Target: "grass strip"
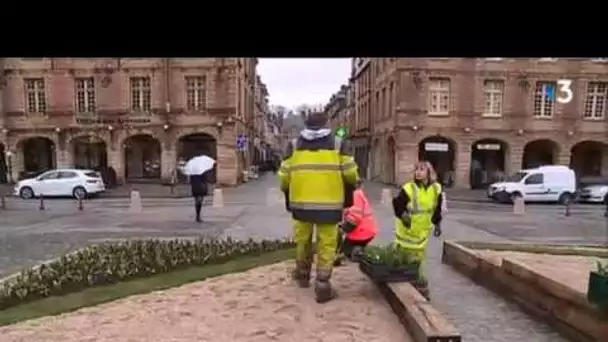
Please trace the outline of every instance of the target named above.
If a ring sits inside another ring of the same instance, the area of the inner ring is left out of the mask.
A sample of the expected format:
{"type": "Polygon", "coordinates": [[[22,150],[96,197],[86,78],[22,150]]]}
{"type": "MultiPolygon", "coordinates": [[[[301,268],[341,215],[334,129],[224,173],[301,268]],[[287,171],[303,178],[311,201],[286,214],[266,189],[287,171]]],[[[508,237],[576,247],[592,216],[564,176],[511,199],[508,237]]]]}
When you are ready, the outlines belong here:
{"type": "Polygon", "coordinates": [[[115,284],[90,288],[77,292],[61,296],[50,297],[16,306],[0,311],[0,326],[40,317],[60,314],[73,311],[85,307],[93,306],[137,294],[142,294],[165,289],[226,274],[246,271],[250,269],[290,259],[295,256],[295,248],[288,249],[251,256],[242,256],[224,263],[192,267],[175,271],[132,280],[115,284]]]}

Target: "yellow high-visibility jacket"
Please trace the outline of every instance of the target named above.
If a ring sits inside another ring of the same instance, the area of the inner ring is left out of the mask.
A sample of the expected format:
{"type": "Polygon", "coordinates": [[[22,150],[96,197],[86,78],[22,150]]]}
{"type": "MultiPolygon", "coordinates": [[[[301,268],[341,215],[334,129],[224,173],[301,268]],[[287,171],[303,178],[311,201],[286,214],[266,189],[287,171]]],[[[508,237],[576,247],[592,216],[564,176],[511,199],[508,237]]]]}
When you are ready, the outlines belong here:
{"type": "Polygon", "coordinates": [[[404,248],[414,250],[425,250],[432,227],[432,216],[437,207],[439,198],[442,190],[440,183],[434,183],[427,187],[419,187],[413,182],[408,182],[403,185],[403,190],[409,199],[409,201],[406,215],[410,215],[411,220],[411,224],[409,228],[405,227],[401,219],[395,218],[395,243],[404,248]]]}
{"type": "MultiPolygon", "coordinates": [[[[337,223],[341,221],[345,200],[345,191],[352,192],[358,179],[358,170],[353,158],[345,153],[343,144],[340,139],[331,135],[331,131],[325,129],[324,132],[311,134],[315,138],[307,139],[304,134],[299,138],[292,141],[279,170],[280,184],[281,189],[286,195],[289,209],[294,219],[314,223],[337,223]]],[[[346,195],[352,198],[352,193],[346,195]]]]}

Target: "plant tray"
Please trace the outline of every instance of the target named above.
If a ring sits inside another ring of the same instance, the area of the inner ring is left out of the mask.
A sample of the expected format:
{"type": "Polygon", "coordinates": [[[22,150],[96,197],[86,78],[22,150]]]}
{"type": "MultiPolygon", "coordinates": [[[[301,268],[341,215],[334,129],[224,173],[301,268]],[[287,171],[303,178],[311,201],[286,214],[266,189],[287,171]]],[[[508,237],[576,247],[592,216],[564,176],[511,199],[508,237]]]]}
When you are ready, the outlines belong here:
{"type": "Polygon", "coordinates": [[[417,280],[418,274],[419,264],[414,264],[403,267],[393,268],[383,264],[373,263],[363,257],[359,263],[359,269],[372,280],[376,282],[413,282],[417,280]]]}
{"type": "Polygon", "coordinates": [[[587,293],[587,297],[590,302],[603,306],[608,304],[608,276],[602,275],[597,272],[594,271],[590,272],[588,289],[587,293]]]}

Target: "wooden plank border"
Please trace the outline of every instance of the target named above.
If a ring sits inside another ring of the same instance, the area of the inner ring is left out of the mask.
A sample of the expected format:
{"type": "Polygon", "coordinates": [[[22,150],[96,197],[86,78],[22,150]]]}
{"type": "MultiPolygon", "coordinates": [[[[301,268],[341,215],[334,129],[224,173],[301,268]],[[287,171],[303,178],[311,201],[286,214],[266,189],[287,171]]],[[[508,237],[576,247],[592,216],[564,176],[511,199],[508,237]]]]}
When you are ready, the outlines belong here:
{"type": "MultiPolygon", "coordinates": [[[[477,283],[492,290],[506,299],[515,302],[530,315],[551,325],[563,335],[575,341],[591,342],[598,341],[608,341],[608,323],[597,308],[588,303],[585,297],[576,291],[554,280],[542,275],[526,265],[511,259],[496,260],[484,257],[474,249],[478,249],[526,251],[533,253],[546,253],[551,254],[551,250],[557,250],[559,255],[581,255],[576,253],[565,252],[565,246],[549,245],[545,246],[526,244],[521,248],[514,244],[476,243],[446,241],[443,245],[442,263],[448,264],[469,277],[477,283]]],[[[582,248],[588,253],[595,253],[597,248],[582,248]]]]}
{"type": "Polygon", "coordinates": [[[559,255],[571,255],[586,256],[604,258],[608,258],[608,248],[604,245],[580,245],[546,244],[518,243],[507,243],[468,241],[446,241],[474,250],[478,250],[485,249],[499,251],[512,251],[530,253],[550,254],[559,255]]]}
{"type": "Polygon", "coordinates": [[[401,323],[415,342],[461,342],[461,336],[453,324],[450,322],[437,310],[409,283],[377,283],[378,288],[388,302],[401,323]]]}

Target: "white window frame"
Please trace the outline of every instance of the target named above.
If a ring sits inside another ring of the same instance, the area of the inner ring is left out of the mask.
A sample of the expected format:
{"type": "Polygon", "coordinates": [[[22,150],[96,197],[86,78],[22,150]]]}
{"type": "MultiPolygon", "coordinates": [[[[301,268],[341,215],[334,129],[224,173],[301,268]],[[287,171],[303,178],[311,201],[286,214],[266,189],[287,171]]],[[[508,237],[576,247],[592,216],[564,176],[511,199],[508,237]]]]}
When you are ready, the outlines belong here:
{"type": "Polygon", "coordinates": [[[25,102],[26,112],[32,114],[43,114],[47,112],[46,86],[44,78],[30,78],[24,80],[25,92],[25,102]],[[34,108],[30,107],[30,96],[34,96],[34,108]],[[33,89],[29,89],[31,84],[33,89]]]}
{"type": "Polygon", "coordinates": [[[587,87],[587,91],[585,99],[585,106],[583,112],[583,120],[604,120],[606,116],[606,108],[608,96],[608,82],[589,82],[587,87]],[[598,113],[598,106],[601,100],[602,105],[602,109],[600,113],[598,113]],[[598,91],[600,87],[604,87],[604,91],[598,91]],[[588,112],[591,116],[586,116],[588,112]]]}
{"type": "Polygon", "coordinates": [[[188,110],[193,111],[199,111],[203,110],[206,106],[206,76],[185,76],[186,90],[186,106],[188,110]],[[192,95],[194,103],[189,103],[189,99],[190,95],[192,95]]]}
{"type": "Polygon", "coordinates": [[[554,62],[558,60],[558,58],[546,57],[542,58],[539,58],[539,61],[544,62],[554,62]]]}
{"type": "Polygon", "coordinates": [[[448,116],[451,108],[450,104],[451,98],[451,80],[448,78],[429,78],[428,98],[428,115],[433,116],[448,116]],[[441,97],[447,95],[447,110],[441,110],[441,97]],[[437,97],[436,98],[437,109],[432,107],[432,103],[433,97],[437,97]]]}
{"type": "Polygon", "coordinates": [[[552,118],[555,113],[555,97],[551,100],[547,98],[546,91],[547,87],[553,87],[554,93],[557,89],[556,82],[548,81],[538,81],[535,87],[533,109],[533,114],[535,118],[552,118]],[[538,100],[540,100],[540,107],[538,113],[536,105],[538,100]],[[549,115],[545,114],[546,112],[547,106],[549,106],[549,115]]]}
{"type": "Polygon", "coordinates": [[[151,113],[151,78],[147,76],[139,77],[131,77],[130,82],[131,98],[130,96],[131,104],[131,111],[138,113],[151,113]],[[135,99],[135,94],[138,94],[138,99],[135,99]]]}
{"type": "Polygon", "coordinates": [[[504,98],[505,84],[503,80],[489,79],[484,81],[483,89],[484,91],[484,109],[482,115],[484,117],[500,117],[503,115],[504,107],[504,98]],[[498,112],[494,112],[493,109],[497,103],[494,102],[498,102],[499,109],[498,112]],[[489,95],[490,103],[489,108],[485,105],[487,105],[486,96],[489,95]],[[496,88],[489,85],[498,85],[496,88]]]}
{"type": "Polygon", "coordinates": [[[608,62],[608,58],[592,58],[591,60],[592,62],[601,63],[606,63],[608,62]]]}
{"type": "Polygon", "coordinates": [[[491,58],[483,58],[487,61],[501,61],[505,59],[501,57],[493,57],[491,58]]]}
{"type": "Polygon", "coordinates": [[[90,114],[95,112],[96,110],[97,101],[96,97],[95,80],[92,76],[87,78],[79,78],[75,79],[75,94],[76,112],[80,114],[90,114]],[[83,101],[82,108],[79,100],[79,94],[82,94],[83,101]]]}

